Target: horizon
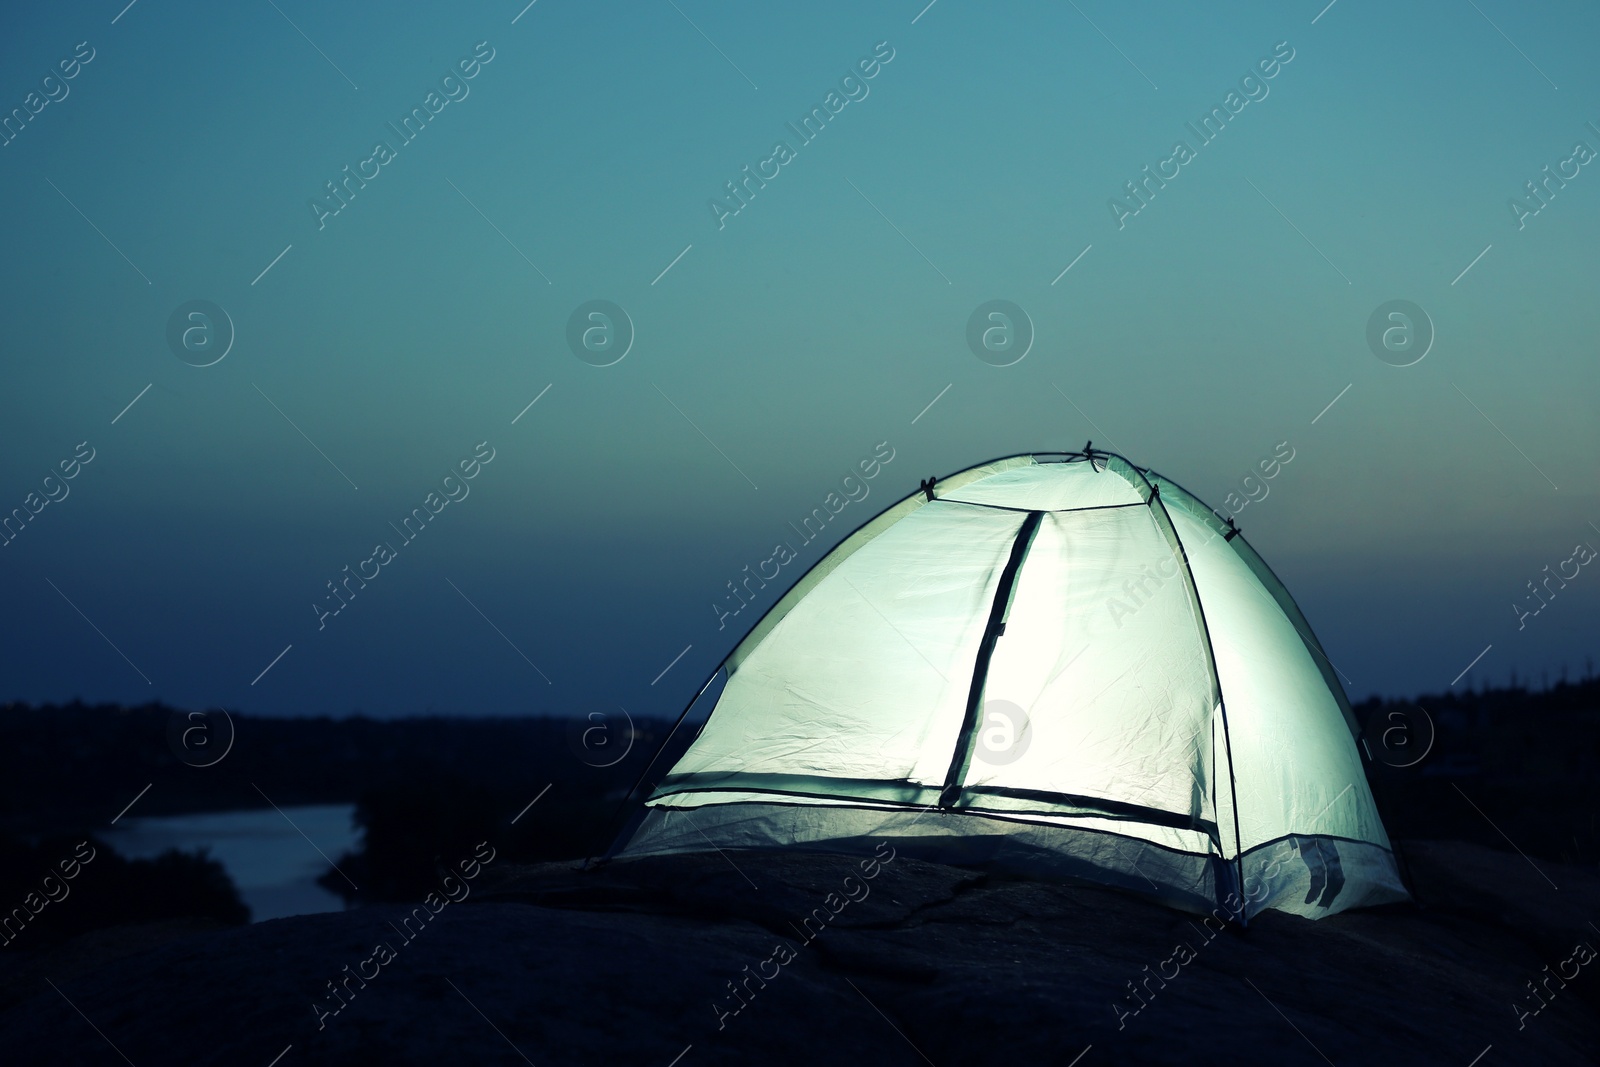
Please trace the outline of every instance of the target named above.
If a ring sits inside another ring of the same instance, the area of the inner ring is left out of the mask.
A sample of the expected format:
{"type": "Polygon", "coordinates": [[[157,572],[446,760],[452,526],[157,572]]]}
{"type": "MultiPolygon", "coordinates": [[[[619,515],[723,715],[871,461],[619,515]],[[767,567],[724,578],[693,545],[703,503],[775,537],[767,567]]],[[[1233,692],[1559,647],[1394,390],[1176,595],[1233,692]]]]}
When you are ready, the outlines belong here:
{"type": "MultiPolygon", "coordinates": [[[[600,710],[595,701],[583,702],[568,711],[549,709],[517,714],[476,711],[443,711],[433,708],[395,716],[377,716],[358,708],[341,713],[317,712],[263,712],[237,708],[199,708],[179,706],[156,697],[139,704],[120,704],[112,702],[91,702],[75,698],[39,703],[14,700],[0,701],[0,711],[57,709],[108,710],[118,712],[155,711],[205,713],[221,710],[239,718],[281,721],[314,721],[343,722],[357,719],[375,723],[418,721],[461,722],[477,721],[516,722],[535,720],[583,721],[600,710]]],[[[1565,689],[1600,688],[1600,673],[1594,672],[1591,659],[1589,673],[1576,677],[1543,676],[1539,680],[1519,674],[1502,686],[1485,677],[1476,686],[1400,695],[1373,695],[1351,701],[1352,708],[1401,704],[1421,707],[1424,700],[1465,700],[1501,696],[1545,696],[1565,689]]],[[[678,713],[664,712],[629,716],[635,722],[670,724],[678,720],[678,713]]],[[[683,712],[683,723],[692,723],[692,703],[683,712]]]]}

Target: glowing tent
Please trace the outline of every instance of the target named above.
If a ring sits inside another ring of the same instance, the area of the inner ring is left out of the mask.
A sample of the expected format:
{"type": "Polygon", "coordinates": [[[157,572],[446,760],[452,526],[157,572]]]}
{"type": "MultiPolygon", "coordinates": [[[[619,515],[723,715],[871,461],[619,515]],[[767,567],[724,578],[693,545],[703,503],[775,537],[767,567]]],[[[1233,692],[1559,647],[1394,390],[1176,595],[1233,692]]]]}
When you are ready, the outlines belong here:
{"type": "Polygon", "coordinates": [[[883,839],[913,857],[1122,886],[1192,911],[1247,917],[1269,907],[1313,917],[1407,897],[1364,774],[1352,711],[1329,661],[1286,590],[1236,530],[1181,487],[1112,453],[1025,454],[991,462],[933,483],[867,522],[800,578],[734,650],[707,686],[725,680],[695,742],[660,782],[619,840],[620,855],[774,847],[870,852],[883,839]]]}

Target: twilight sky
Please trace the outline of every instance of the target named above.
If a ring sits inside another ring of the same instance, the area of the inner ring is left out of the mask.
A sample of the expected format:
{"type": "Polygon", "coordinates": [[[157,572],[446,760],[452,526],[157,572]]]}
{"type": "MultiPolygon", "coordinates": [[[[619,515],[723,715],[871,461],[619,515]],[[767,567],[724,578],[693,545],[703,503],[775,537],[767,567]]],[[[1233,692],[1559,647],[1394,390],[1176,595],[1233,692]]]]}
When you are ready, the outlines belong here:
{"type": "Polygon", "coordinates": [[[1595,273],[1600,223],[1600,74],[1590,56],[1600,20],[1592,5],[1474,2],[1143,4],[805,3],[782,8],[706,0],[340,6],[266,0],[233,5],[113,0],[10,12],[1,38],[0,447],[0,699],[168,702],[277,714],[538,713],[621,706],[636,714],[674,714],[784,587],[850,530],[927,478],[1018,451],[1111,446],[1228,510],[1299,601],[1356,699],[1582,671],[1600,633],[1600,575],[1584,561],[1600,544],[1595,273]],[[969,346],[969,318],[995,299],[1022,309],[1034,339],[991,352],[969,346]],[[717,603],[786,539],[797,557],[751,606],[720,621],[717,603]],[[803,545],[790,528],[869,459],[878,467],[819,539],[803,545]],[[1289,451],[1272,480],[1243,482],[1258,462],[1289,451]]]}

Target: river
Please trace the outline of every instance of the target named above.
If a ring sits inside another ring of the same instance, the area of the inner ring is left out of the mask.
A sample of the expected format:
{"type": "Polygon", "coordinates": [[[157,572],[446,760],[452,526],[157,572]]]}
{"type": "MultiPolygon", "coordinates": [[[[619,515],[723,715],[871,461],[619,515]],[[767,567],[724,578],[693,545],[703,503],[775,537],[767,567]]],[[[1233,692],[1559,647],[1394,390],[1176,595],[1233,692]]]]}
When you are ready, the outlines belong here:
{"type": "Polygon", "coordinates": [[[353,805],[316,805],[273,809],[246,810],[161,817],[130,818],[103,835],[105,841],[127,859],[148,859],[174,848],[190,852],[204,847],[226,870],[256,922],[289,916],[343,910],[343,898],[316,884],[316,879],[359,841],[352,823],[353,805]]]}

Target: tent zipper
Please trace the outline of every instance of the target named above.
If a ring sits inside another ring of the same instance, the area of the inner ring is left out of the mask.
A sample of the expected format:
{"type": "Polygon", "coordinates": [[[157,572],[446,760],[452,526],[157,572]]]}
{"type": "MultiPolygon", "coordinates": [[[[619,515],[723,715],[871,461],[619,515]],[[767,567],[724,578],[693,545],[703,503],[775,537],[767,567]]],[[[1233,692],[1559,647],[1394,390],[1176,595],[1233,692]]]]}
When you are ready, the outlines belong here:
{"type": "Polygon", "coordinates": [[[1003,634],[1013,592],[1020,567],[1043,516],[1042,511],[1030,511],[1020,526],[997,586],[984,635],[976,659],[963,721],[953,757],[938,802],[941,808],[950,809],[960,797],[961,786],[971,759],[971,753],[979,717],[979,707],[990,663],[998,638],[1003,634]]]}

